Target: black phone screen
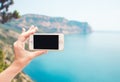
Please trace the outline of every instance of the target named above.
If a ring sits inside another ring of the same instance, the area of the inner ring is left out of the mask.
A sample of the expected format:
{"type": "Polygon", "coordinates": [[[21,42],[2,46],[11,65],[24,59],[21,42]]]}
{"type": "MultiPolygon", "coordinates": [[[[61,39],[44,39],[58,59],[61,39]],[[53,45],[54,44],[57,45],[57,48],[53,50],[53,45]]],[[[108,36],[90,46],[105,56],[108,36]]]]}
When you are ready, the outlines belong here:
{"type": "Polygon", "coordinates": [[[33,35],[34,42],[33,40],[34,44],[34,49],[59,49],[59,36],[57,35],[33,35]]]}

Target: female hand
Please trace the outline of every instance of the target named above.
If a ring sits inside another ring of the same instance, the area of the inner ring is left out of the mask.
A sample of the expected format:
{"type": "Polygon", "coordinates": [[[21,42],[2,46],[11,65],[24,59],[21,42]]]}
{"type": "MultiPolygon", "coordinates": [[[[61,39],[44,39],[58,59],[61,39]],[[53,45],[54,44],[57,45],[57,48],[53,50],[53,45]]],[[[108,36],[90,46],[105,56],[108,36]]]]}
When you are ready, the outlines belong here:
{"type": "Polygon", "coordinates": [[[20,72],[21,72],[24,67],[34,58],[47,52],[46,50],[43,50],[31,52],[24,49],[26,48],[24,48],[26,40],[30,37],[30,35],[34,34],[37,30],[37,27],[31,26],[28,31],[24,31],[26,30],[23,28],[23,32],[21,34],[18,38],[18,40],[14,43],[14,47],[15,59],[11,65],[1,73],[0,74],[0,82],[11,82],[12,79],[20,72]]]}
{"type": "Polygon", "coordinates": [[[14,48],[15,58],[15,62],[16,60],[19,64],[20,65],[26,65],[27,64],[34,58],[47,52],[46,50],[41,50],[32,52],[25,50],[25,46],[24,48],[26,40],[31,36],[29,35],[33,35],[37,30],[37,27],[31,26],[28,31],[25,31],[25,29],[23,27],[21,35],[17,38],[19,39],[14,43],[14,48]]]}

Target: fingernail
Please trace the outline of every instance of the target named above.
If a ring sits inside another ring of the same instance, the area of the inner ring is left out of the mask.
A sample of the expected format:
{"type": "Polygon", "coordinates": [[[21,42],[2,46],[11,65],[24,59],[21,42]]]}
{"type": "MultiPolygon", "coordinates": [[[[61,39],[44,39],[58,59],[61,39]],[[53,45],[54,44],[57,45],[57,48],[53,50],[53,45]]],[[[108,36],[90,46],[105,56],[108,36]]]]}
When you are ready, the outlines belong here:
{"type": "Polygon", "coordinates": [[[31,27],[34,27],[34,25],[31,25],[31,27]]]}
{"type": "Polygon", "coordinates": [[[36,31],[38,31],[38,27],[34,27],[36,28],[36,31]]]}
{"type": "Polygon", "coordinates": [[[23,26],[22,31],[23,32],[27,31],[26,30],[23,26]]]}

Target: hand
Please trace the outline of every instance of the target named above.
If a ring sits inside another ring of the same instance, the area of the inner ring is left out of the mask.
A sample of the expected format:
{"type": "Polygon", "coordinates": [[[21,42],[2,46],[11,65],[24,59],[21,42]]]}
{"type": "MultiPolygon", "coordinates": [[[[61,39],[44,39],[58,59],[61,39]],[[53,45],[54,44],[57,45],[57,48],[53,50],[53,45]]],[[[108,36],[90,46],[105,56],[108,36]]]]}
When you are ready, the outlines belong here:
{"type": "Polygon", "coordinates": [[[34,34],[37,30],[37,27],[31,26],[28,31],[25,31],[25,29],[23,27],[21,35],[17,38],[19,39],[14,43],[14,48],[15,58],[15,62],[16,60],[19,64],[20,65],[24,66],[23,65],[25,66],[27,64],[34,58],[47,52],[46,50],[42,50],[31,52],[24,49],[26,48],[24,48],[26,40],[30,37],[30,35],[34,34]]]}
{"type": "Polygon", "coordinates": [[[15,59],[13,63],[5,70],[1,73],[0,74],[0,82],[11,82],[12,79],[21,71],[22,71],[23,68],[34,58],[47,52],[46,50],[43,50],[32,52],[25,50],[24,48],[26,40],[30,37],[29,36],[33,34],[37,31],[37,27],[31,26],[29,30],[27,31],[26,32],[24,28],[23,27],[23,32],[21,34],[18,38],[18,39],[14,44],[15,59]]]}

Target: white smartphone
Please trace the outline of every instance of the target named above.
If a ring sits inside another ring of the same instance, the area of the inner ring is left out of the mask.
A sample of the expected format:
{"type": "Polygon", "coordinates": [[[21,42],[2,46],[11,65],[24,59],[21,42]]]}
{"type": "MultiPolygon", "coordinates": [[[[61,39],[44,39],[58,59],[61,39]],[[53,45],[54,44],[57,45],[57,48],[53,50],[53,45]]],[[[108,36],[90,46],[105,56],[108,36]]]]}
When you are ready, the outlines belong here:
{"type": "Polygon", "coordinates": [[[64,34],[60,33],[35,33],[35,34],[30,36],[29,43],[29,49],[32,50],[39,50],[37,49],[46,50],[63,50],[64,48],[64,34]]]}

